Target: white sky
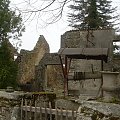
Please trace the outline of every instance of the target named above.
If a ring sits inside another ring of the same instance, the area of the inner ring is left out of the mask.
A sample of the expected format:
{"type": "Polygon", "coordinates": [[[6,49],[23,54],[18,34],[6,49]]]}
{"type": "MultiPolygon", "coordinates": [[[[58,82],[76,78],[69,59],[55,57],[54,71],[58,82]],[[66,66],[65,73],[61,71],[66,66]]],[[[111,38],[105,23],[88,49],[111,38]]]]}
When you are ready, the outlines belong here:
{"type": "MultiPolygon", "coordinates": [[[[61,35],[65,33],[67,31],[71,29],[68,25],[66,14],[64,14],[63,18],[58,22],[50,25],[46,27],[41,27],[39,26],[43,24],[42,21],[37,18],[34,18],[30,23],[29,21],[25,22],[26,32],[24,32],[22,37],[21,38],[22,42],[22,46],[21,49],[32,50],[34,47],[39,37],[39,35],[44,35],[44,36],[50,47],[50,52],[56,52],[58,51],[60,47],[60,43],[61,35]],[[38,20],[38,25],[37,23],[38,20]]],[[[113,0],[113,4],[116,6],[118,6],[118,10],[120,10],[120,1],[118,0],[113,0]]],[[[10,1],[17,4],[18,2],[18,0],[12,0],[10,1]]],[[[25,7],[24,5],[21,5],[20,8],[25,7]]],[[[19,3],[23,1],[25,0],[20,0],[20,2],[19,3]]],[[[45,20],[46,18],[46,14],[45,16],[45,20]]],[[[42,15],[43,17],[44,17],[44,15],[42,15]]],[[[43,19],[44,19],[44,18],[41,18],[43,19]]]]}

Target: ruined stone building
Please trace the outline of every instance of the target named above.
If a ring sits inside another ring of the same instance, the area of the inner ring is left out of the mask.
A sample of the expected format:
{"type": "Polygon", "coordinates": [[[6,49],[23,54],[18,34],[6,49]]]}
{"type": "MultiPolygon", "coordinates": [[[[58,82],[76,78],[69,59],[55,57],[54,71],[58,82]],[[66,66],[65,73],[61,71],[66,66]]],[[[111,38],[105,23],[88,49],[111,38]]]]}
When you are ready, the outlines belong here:
{"type": "Polygon", "coordinates": [[[64,89],[60,87],[63,86],[63,83],[59,81],[63,81],[63,77],[60,64],[59,58],[57,54],[58,53],[49,53],[49,46],[44,37],[44,36],[41,35],[39,38],[37,43],[36,44],[36,45],[32,51],[25,50],[21,50],[19,55],[17,59],[15,60],[17,61],[19,70],[18,71],[18,82],[20,85],[24,85],[30,83],[28,84],[32,84],[32,90],[35,91],[39,91],[44,90],[48,89],[59,88],[64,89]]]}
{"type": "Polygon", "coordinates": [[[35,77],[35,66],[37,66],[38,65],[40,60],[41,60],[45,53],[49,53],[49,46],[47,42],[44,37],[44,36],[41,35],[39,38],[37,43],[36,44],[36,45],[32,51],[25,50],[21,50],[16,61],[18,62],[18,69],[19,67],[18,75],[18,79],[19,83],[24,84],[28,82],[30,82],[34,81],[35,77]]]}
{"type": "MultiPolygon", "coordinates": [[[[17,59],[19,65],[19,69],[18,80],[19,82],[24,84],[28,82],[32,82],[34,90],[35,91],[50,90],[54,91],[59,90],[63,90],[64,86],[64,79],[63,75],[60,61],[59,57],[57,53],[49,53],[49,46],[44,37],[40,36],[38,41],[35,47],[32,51],[21,50],[20,54],[17,59]]],[[[78,30],[74,30],[65,32],[61,37],[61,48],[109,48],[108,58],[108,62],[104,63],[104,67],[103,69],[107,71],[112,71],[113,69],[113,64],[114,62],[112,56],[113,50],[114,30],[108,29],[106,30],[88,30],[90,31],[84,30],[80,31],[78,30]]],[[[99,90],[101,84],[100,81],[101,78],[95,78],[97,79],[78,80],[68,81],[68,88],[71,94],[73,93],[78,95],[79,94],[89,94],[96,95],[99,90]]],[[[70,67],[70,72],[97,72],[101,71],[101,61],[99,60],[85,60],[82,59],[78,60],[72,60],[72,63],[70,67]]]]}
{"type": "Polygon", "coordinates": [[[63,75],[60,63],[60,61],[59,57],[57,53],[46,53],[39,63],[38,67],[37,65],[36,67],[35,84],[36,87],[34,88],[37,88],[37,91],[41,91],[42,90],[46,91],[47,90],[51,91],[51,90],[53,91],[57,89],[57,90],[61,90],[59,89],[63,90],[63,75]]]}
{"type": "MultiPolygon", "coordinates": [[[[114,30],[106,29],[108,30],[86,30],[80,31],[78,30],[68,31],[61,36],[61,48],[109,48],[108,59],[108,64],[104,63],[104,70],[111,71],[112,69],[112,61],[113,45],[114,33],[115,35],[114,30]]],[[[83,80],[75,80],[77,81],[72,80],[68,81],[68,89],[70,92],[68,93],[85,94],[91,94],[96,95],[99,90],[101,83],[100,79],[102,78],[90,79],[91,80],[87,79],[86,81],[85,77],[83,80]]],[[[77,60],[73,59],[70,68],[69,76],[73,76],[74,79],[74,74],[72,73],[76,73],[76,74],[81,72],[86,73],[86,72],[90,73],[90,72],[92,73],[101,71],[101,61],[99,60],[91,60],[81,59],[77,60]]]]}

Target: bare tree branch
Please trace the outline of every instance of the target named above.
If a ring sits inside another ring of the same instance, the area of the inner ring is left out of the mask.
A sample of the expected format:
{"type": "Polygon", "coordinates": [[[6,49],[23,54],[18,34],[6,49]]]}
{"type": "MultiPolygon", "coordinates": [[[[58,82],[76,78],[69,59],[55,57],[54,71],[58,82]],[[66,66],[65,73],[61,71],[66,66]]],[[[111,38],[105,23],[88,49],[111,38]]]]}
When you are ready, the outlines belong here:
{"type": "Polygon", "coordinates": [[[37,18],[37,23],[37,24],[41,23],[38,21],[41,21],[45,23],[47,25],[52,24],[58,21],[62,18],[64,10],[65,6],[70,2],[72,1],[70,0],[23,0],[21,3],[14,5],[14,8],[20,12],[21,12],[24,17],[25,20],[23,21],[25,22],[29,20],[30,21],[31,21],[36,18],[37,18]],[[23,5],[24,3],[24,7],[22,8],[17,6],[22,4],[23,7],[23,5]],[[38,20],[38,18],[39,18],[41,19],[38,20]]]}
{"type": "MultiPolygon", "coordinates": [[[[51,6],[56,0],[52,0],[52,2],[51,2],[47,5],[44,7],[40,9],[35,10],[31,10],[23,11],[24,13],[28,13],[33,12],[31,13],[35,12],[39,12],[44,10],[51,6]]],[[[30,0],[29,1],[29,3],[30,3],[30,0]]],[[[29,4],[29,5],[30,5],[30,4],[29,4]]]]}

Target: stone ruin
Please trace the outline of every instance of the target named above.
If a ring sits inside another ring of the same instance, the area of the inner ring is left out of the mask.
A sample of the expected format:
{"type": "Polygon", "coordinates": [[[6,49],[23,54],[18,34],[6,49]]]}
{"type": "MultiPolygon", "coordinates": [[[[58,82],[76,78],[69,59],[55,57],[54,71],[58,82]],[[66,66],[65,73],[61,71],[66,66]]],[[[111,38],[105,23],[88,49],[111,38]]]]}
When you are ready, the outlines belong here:
{"type": "MultiPolygon", "coordinates": [[[[59,92],[62,92],[64,84],[63,79],[63,75],[58,54],[56,53],[49,53],[49,46],[44,37],[40,36],[36,45],[32,51],[22,50],[21,51],[16,60],[19,66],[18,81],[20,84],[24,84],[31,83],[32,85],[32,90],[35,91],[51,91],[62,90],[59,92]]],[[[74,107],[75,110],[78,109],[77,116],[76,120],[98,120],[96,119],[103,120],[119,120],[120,118],[120,105],[111,103],[106,103],[95,101],[83,101],[87,98],[84,99],[85,96],[79,96],[81,94],[85,95],[89,94],[90,95],[96,95],[97,92],[100,85],[100,79],[87,79],[89,80],[75,81],[69,81],[69,90],[73,91],[74,96],[76,93],[80,98],[77,100],[72,99],[71,101],[61,99],[57,100],[58,102],[58,106],[62,106],[64,110],[65,109],[67,105],[67,108],[70,109],[70,107],[74,107]],[[74,91],[76,90],[77,92],[74,91]]],[[[85,31],[69,31],[62,35],[61,38],[61,48],[74,47],[105,47],[109,48],[108,61],[108,63],[104,63],[104,70],[107,71],[113,71],[114,66],[119,71],[118,65],[119,67],[120,65],[119,59],[115,59],[115,61],[112,57],[112,51],[114,36],[114,31],[110,30],[94,30],[88,31],[90,32],[83,30],[85,31]]],[[[20,119],[19,116],[19,112],[20,113],[17,106],[19,106],[20,97],[25,95],[23,94],[18,93],[20,92],[7,93],[3,91],[1,92],[0,93],[0,106],[2,106],[0,110],[0,119],[12,120],[15,119],[15,120],[20,119]]],[[[72,63],[71,67],[71,71],[93,72],[92,71],[92,70],[96,71],[100,71],[101,69],[100,61],[92,60],[74,60],[72,63]]],[[[115,81],[111,80],[111,84],[112,83],[119,86],[120,81],[118,76],[115,81]]],[[[108,84],[108,86],[112,85],[106,81],[105,85],[104,86],[108,84]]],[[[87,100],[91,100],[88,96],[87,100]]],[[[105,93],[106,95],[109,93],[105,93]]],[[[115,101],[110,101],[113,102],[115,101]]]]}
{"type": "Polygon", "coordinates": [[[52,90],[54,88],[59,88],[63,89],[63,77],[61,69],[59,57],[58,57],[57,53],[49,53],[49,46],[44,37],[44,36],[41,35],[38,40],[37,44],[36,45],[32,51],[22,50],[21,49],[20,53],[17,58],[16,61],[18,64],[19,71],[18,72],[18,82],[21,88],[22,88],[26,91],[40,91],[47,90],[48,88],[52,90]],[[47,83],[46,81],[47,78],[47,83]]]}
{"type": "Polygon", "coordinates": [[[35,84],[35,88],[37,88],[36,92],[37,91],[45,91],[49,90],[52,91],[50,90],[54,91],[54,89],[62,89],[63,91],[63,76],[61,67],[60,62],[60,60],[57,53],[46,53],[39,63],[38,67],[37,65],[36,67],[35,84]]]}
{"type": "MultiPolygon", "coordinates": [[[[108,54],[109,58],[107,65],[105,62],[104,65],[104,70],[110,71],[112,70],[112,66],[111,62],[112,58],[112,51],[114,35],[114,31],[112,30],[88,30],[90,31],[84,30],[82,31],[76,30],[72,31],[69,31],[65,33],[61,36],[61,48],[109,48],[109,52],[108,54]]],[[[101,83],[101,78],[98,78],[94,79],[89,79],[85,80],[85,79],[78,81],[80,80],[73,81],[75,80],[68,81],[68,89],[71,95],[76,93],[78,95],[83,94],[87,95],[86,94],[90,95],[97,96],[101,83]]],[[[77,60],[73,60],[71,64],[70,72],[92,72],[97,72],[101,71],[101,61],[99,60],[90,60],[81,59],[77,60]]]]}
{"type": "Polygon", "coordinates": [[[45,53],[49,53],[49,46],[47,42],[44,37],[44,36],[41,35],[39,38],[37,43],[36,44],[36,45],[32,51],[25,50],[21,50],[20,53],[17,58],[16,61],[18,64],[19,71],[18,72],[18,79],[19,83],[24,84],[26,84],[28,82],[33,82],[35,79],[35,65],[36,67],[39,63],[39,62],[43,57],[45,53]]]}
{"type": "MultiPolygon", "coordinates": [[[[119,66],[120,64],[118,64],[118,60],[114,60],[113,57],[113,42],[115,39],[115,35],[114,30],[108,29],[104,29],[106,30],[86,30],[80,31],[78,30],[68,31],[61,36],[61,48],[107,48],[109,49],[108,54],[108,60],[106,64],[104,61],[103,66],[103,70],[105,71],[114,71],[114,69],[116,65],[119,66]]],[[[96,78],[91,79],[85,78],[83,80],[79,80],[73,81],[75,80],[69,80],[68,83],[68,89],[69,93],[73,95],[77,94],[78,96],[81,95],[82,97],[82,98],[87,95],[88,96],[98,97],[100,93],[100,89],[102,89],[102,85],[101,80],[102,78],[100,74],[100,78],[98,75],[96,78]]],[[[70,69],[69,72],[76,73],[81,73],[79,72],[85,73],[89,72],[90,73],[100,72],[102,70],[101,67],[101,61],[99,60],[90,60],[82,59],[76,60],[74,59],[71,63],[70,69]]],[[[111,85],[111,88],[108,87],[110,80],[107,80],[107,78],[105,83],[104,81],[104,83],[106,87],[105,90],[109,91],[111,94],[114,90],[115,93],[115,89],[119,90],[120,81],[119,77],[119,73],[118,75],[115,73],[117,76],[116,80],[113,81],[112,84],[116,84],[113,89],[113,85],[111,85]]],[[[110,96],[104,92],[105,96],[107,95],[110,96]]],[[[111,72],[111,74],[115,74],[112,72],[111,72]]],[[[68,80],[69,78],[69,73],[68,75],[68,80]]],[[[118,72],[118,69],[117,70],[118,72]]],[[[73,77],[74,79],[74,76],[73,77]]],[[[117,93],[118,95],[118,92],[117,93]]]]}
{"type": "MultiPolygon", "coordinates": [[[[55,90],[63,92],[64,84],[63,79],[64,79],[63,75],[60,61],[59,57],[57,53],[49,53],[49,46],[44,37],[40,36],[38,41],[35,47],[32,51],[22,50],[21,50],[20,54],[17,59],[17,60],[19,67],[18,80],[20,84],[32,83],[32,90],[35,91],[55,91],[55,90]]],[[[113,47],[114,33],[115,35],[114,30],[109,29],[105,30],[88,30],[90,31],[85,30],[81,31],[77,30],[68,31],[61,36],[61,48],[109,48],[108,58],[108,62],[103,64],[104,68],[102,68],[106,71],[113,71],[114,65],[118,65],[119,64],[118,60],[113,60],[113,47]]],[[[92,79],[72,81],[68,81],[69,86],[68,87],[70,94],[77,95],[79,96],[81,94],[86,95],[86,94],[90,95],[97,96],[101,83],[100,78],[95,78],[97,79],[92,79]]],[[[97,72],[101,71],[101,61],[99,60],[73,60],[71,66],[70,71],[79,72],[97,72]]]]}

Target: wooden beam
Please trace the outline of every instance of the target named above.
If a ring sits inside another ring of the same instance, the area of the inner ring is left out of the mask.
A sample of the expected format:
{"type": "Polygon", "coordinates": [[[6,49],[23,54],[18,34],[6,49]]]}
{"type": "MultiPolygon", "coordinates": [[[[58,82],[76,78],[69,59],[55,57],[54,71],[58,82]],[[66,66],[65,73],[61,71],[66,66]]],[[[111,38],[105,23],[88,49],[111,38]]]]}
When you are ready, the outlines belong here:
{"type": "Polygon", "coordinates": [[[93,72],[80,72],[76,72],[76,77],[74,73],[73,71],[73,73],[69,73],[68,78],[68,80],[81,80],[94,79],[100,79],[101,77],[101,73],[97,72],[91,73],[93,72]],[[82,74],[80,75],[79,73],[80,73],[82,74]],[[78,75],[77,76],[77,74],[78,74],[78,75]]]}
{"type": "Polygon", "coordinates": [[[65,73],[64,84],[64,97],[68,95],[68,59],[66,55],[65,58],[65,68],[64,75],[65,73]]]}

